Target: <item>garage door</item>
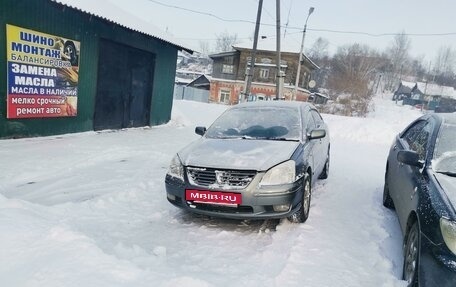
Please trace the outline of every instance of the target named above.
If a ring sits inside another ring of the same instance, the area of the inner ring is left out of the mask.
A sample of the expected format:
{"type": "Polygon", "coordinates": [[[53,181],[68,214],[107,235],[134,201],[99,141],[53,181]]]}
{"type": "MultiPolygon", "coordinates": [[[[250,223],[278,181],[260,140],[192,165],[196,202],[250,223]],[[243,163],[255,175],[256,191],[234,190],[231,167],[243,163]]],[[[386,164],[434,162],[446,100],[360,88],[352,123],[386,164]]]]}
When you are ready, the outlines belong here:
{"type": "Polygon", "coordinates": [[[154,55],[148,52],[123,45],[106,40],[100,40],[98,71],[97,90],[94,119],[94,130],[111,129],[118,129],[132,127],[137,127],[149,125],[153,82],[152,83],[155,59],[154,55]]]}

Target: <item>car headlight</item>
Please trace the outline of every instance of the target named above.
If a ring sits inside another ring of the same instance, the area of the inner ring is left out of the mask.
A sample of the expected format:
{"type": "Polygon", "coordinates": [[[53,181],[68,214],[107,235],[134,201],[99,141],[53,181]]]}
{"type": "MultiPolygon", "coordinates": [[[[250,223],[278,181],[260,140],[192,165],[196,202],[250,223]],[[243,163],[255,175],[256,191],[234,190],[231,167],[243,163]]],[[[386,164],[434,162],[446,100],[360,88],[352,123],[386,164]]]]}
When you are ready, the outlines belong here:
{"type": "Polygon", "coordinates": [[[259,185],[276,185],[292,183],[295,181],[296,174],[295,161],[293,160],[289,160],[272,168],[266,172],[261,181],[259,185]]]}
{"type": "Polygon", "coordinates": [[[177,154],[176,154],[171,161],[167,174],[171,176],[179,179],[184,180],[184,173],[183,166],[177,154]]]}
{"type": "Polygon", "coordinates": [[[450,251],[454,254],[456,254],[456,222],[454,222],[444,218],[440,218],[440,228],[446,245],[450,251]]]}

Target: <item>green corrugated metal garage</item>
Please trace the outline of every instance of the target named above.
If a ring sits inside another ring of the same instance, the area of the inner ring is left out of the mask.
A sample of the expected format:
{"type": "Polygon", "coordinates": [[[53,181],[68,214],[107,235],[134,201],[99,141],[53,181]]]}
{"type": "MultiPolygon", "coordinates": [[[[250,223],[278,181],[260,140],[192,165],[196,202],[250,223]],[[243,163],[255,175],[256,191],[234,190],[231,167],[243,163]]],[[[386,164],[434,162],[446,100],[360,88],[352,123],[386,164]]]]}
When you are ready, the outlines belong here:
{"type": "Polygon", "coordinates": [[[0,65],[6,73],[1,73],[0,84],[0,138],[42,136],[105,129],[112,129],[161,124],[170,121],[177,54],[178,50],[192,51],[175,43],[143,31],[136,31],[131,27],[126,27],[116,24],[115,20],[100,18],[89,11],[85,12],[54,1],[46,0],[0,0],[0,43],[7,43],[0,48],[0,65]]]}

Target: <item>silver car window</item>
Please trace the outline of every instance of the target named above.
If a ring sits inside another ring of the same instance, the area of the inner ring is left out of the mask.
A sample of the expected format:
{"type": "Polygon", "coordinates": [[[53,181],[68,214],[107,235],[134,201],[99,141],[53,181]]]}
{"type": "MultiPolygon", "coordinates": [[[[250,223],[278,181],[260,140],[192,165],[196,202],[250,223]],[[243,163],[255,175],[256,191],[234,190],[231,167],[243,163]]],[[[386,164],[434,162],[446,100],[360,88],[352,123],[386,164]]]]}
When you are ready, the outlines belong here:
{"type": "Polygon", "coordinates": [[[236,138],[259,139],[275,139],[298,140],[301,138],[301,124],[299,110],[295,108],[283,107],[262,107],[257,106],[253,107],[232,108],[221,115],[208,129],[205,135],[208,138],[236,138]]]}

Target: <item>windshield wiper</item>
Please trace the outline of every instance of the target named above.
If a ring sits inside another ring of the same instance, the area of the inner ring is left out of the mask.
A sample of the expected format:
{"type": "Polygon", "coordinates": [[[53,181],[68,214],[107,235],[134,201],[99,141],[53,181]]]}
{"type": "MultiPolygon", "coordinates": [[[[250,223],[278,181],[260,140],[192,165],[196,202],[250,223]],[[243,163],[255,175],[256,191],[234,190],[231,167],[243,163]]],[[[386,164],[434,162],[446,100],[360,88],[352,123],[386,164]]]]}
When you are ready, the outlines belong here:
{"type": "Polygon", "coordinates": [[[300,141],[297,139],[293,139],[281,137],[263,137],[265,138],[260,138],[263,139],[267,140],[282,141],[300,141]]]}
{"type": "Polygon", "coordinates": [[[294,139],[279,137],[262,137],[243,135],[240,135],[236,136],[230,136],[216,137],[219,139],[236,139],[255,140],[265,140],[284,141],[295,141],[295,142],[299,141],[298,139],[294,139]]]}
{"type": "Polygon", "coordinates": [[[443,174],[448,176],[455,177],[456,177],[456,172],[441,171],[437,171],[437,173],[443,174]]]}

